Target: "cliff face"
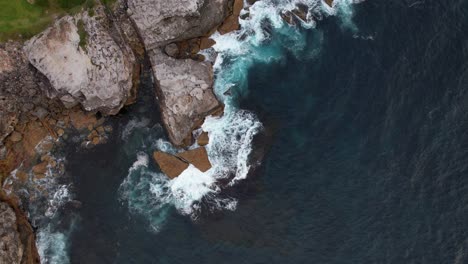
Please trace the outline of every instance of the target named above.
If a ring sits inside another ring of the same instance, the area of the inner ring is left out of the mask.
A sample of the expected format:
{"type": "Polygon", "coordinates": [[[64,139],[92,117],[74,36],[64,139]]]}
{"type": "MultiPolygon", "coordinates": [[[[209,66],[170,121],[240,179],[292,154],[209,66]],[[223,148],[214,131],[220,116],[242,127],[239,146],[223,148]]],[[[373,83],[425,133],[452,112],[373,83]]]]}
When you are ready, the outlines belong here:
{"type": "Polygon", "coordinates": [[[197,54],[203,43],[207,43],[207,38],[197,39],[215,31],[233,11],[233,0],[176,0],[172,1],[158,0],[128,0],[128,12],[140,35],[150,58],[156,83],[156,87],[164,124],[168,132],[171,142],[177,146],[189,146],[192,142],[192,131],[203,122],[204,118],[221,107],[213,92],[213,72],[211,62],[204,62],[204,56],[197,54]]]}
{"type": "Polygon", "coordinates": [[[0,193],[0,263],[17,264],[36,264],[41,262],[35,245],[35,237],[33,229],[25,216],[18,207],[16,201],[6,198],[3,193],[0,193]]]}
{"type": "Polygon", "coordinates": [[[45,75],[50,81],[54,89],[52,96],[59,97],[66,107],[73,107],[79,103],[88,111],[99,111],[104,114],[116,114],[131,96],[133,85],[135,57],[129,46],[120,35],[111,32],[112,26],[104,11],[103,6],[94,9],[94,13],[91,17],[88,12],[84,12],[74,17],[68,16],[61,18],[50,28],[27,42],[24,49],[32,65],[45,75]]]}
{"type": "Polygon", "coordinates": [[[229,14],[233,0],[173,0],[169,1],[165,0],[128,0],[128,12],[130,15],[139,31],[147,50],[166,45],[173,42],[189,39],[205,35],[220,25],[229,14]]]}
{"type": "Polygon", "coordinates": [[[213,72],[211,63],[195,61],[190,59],[175,59],[168,56],[161,51],[157,49],[149,53],[153,67],[154,75],[157,81],[157,85],[159,92],[159,97],[163,120],[166,126],[171,141],[178,146],[190,144],[192,131],[196,126],[201,124],[206,116],[215,110],[221,107],[212,90],[213,82],[213,72]]]}

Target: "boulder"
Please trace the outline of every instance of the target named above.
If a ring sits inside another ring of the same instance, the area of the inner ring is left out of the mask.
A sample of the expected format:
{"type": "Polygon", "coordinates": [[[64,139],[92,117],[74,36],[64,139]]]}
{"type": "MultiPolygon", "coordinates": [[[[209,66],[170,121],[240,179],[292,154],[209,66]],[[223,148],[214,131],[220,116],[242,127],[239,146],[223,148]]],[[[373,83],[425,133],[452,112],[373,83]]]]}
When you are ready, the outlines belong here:
{"type": "Polygon", "coordinates": [[[183,152],[177,154],[177,156],[181,158],[185,161],[193,165],[198,169],[203,172],[205,172],[211,168],[212,166],[208,158],[208,155],[206,150],[204,147],[201,147],[183,152]]]}
{"type": "Polygon", "coordinates": [[[128,13],[135,24],[142,38],[147,50],[151,50],[157,47],[164,46],[172,42],[189,39],[205,35],[221,24],[230,13],[233,0],[173,0],[169,1],[165,0],[128,0],[128,13]]]}
{"type": "Polygon", "coordinates": [[[25,43],[24,50],[31,64],[48,78],[54,90],[50,96],[61,99],[65,106],[71,107],[79,103],[88,111],[99,111],[104,114],[116,114],[126,102],[132,92],[135,57],[130,47],[122,38],[105,14],[104,7],[99,6],[95,8],[94,16],[89,16],[88,12],[84,12],[73,17],[66,16],[58,20],[49,28],[25,43]]]}
{"type": "Polygon", "coordinates": [[[163,152],[157,151],[158,152],[154,152],[153,157],[156,162],[159,166],[162,172],[172,179],[180,175],[184,170],[188,168],[189,164],[186,162],[175,156],[163,152]]]}
{"type": "Polygon", "coordinates": [[[207,132],[202,132],[197,139],[197,142],[199,146],[204,146],[208,144],[209,142],[209,137],[207,132]]]}
{"type": "Polygon", "coordinates": [[[334,0],[324,0],[327,5],[331,7],[333,6],[333,4],[334,0]]]}
{"type": "Polygon", "coordinates": [[[177,60],[166,55],[158,49],[149,52],[150,57],[156,82],[156,87],[162,114],[162,118],[172,143],[178,146],[186,146],[191,144],[193,129],[201,125],[205,117],[215,111],[222,107],[213,92],[213,72],[212,65],[208,62],[200,62],[189,59],[181,59],[177,60]]]}

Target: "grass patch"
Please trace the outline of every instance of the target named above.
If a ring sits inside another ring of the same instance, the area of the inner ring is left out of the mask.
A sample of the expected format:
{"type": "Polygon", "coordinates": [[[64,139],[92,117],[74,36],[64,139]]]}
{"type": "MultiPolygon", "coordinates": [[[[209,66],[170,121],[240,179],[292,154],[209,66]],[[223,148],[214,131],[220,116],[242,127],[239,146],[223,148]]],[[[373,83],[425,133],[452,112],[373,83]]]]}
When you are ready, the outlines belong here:
{"type": "Polygon", "coordinates": [[[80,39],[79,45],[82,49],[86,51],[87,38],[88,36],[86,30],[85,32],[84,22],[81,20],[79,20],[77,24],[78,32],[80,39]]]}
{"type": "MultiPolygon", "coordinates": [[[[74,14],[83,9],[91,9],[95,4],[94,0],[37,0],[32,4],[28,3],[27,0],[0,0],[0,43],[9,39],[23,40],[28,39],[42,31],[50,24],[54,21],[55,17],[64,15],[65,14],[74,14]]],[[[112,2],[115,0],[109,0],[103,2],[112,2]]]]}

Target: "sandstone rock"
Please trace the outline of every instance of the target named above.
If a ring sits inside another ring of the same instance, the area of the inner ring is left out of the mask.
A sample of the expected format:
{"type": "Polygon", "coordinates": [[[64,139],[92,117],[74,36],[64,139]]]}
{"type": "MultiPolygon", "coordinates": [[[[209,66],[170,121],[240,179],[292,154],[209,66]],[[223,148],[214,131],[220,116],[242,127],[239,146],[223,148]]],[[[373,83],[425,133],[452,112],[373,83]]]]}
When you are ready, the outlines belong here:
{"type": "Polygon", "coordinates": [[[204,146],[208,144],[209,142],[209,137],[207,132],[202,132],[199,137],[198,136],[197,142],[199,146],[204,146]]]}
{"type": "Polygon", "coordinates": [[[54,89],[52,96],[60,98],[66,107],[71,107],[79,102],[88,111],[99,111],[105,114],[116,114],[125,103],[131,92],[133,83],[133,69],[135,62],[135,58],[129,46],[120,38],[120,34],[113,32],[114,28],[105,13],[104,7],[98,6],[95,10],[95,15],[90,17],[86,11],[73,17],[67,16],[60,19],[52,26],[26,43],[24,49],[30,62],[34,66],[48,78],[54,89]]]}
{"type": "Polygon", "coordinates": [[[209,48],[216,44],[216,43],[217,42],[212,39],[207,37],[202,37],[200,40],[200,50],[208,49],[209,48]]]}
{"type": "Polygon", "coordinates": [[[187,162],[193,165],[200,170],[200,171],[205,172],[211,168],[212,167],[210,161],[209,161],[207,152],[205,148],[204,147],[200,147],[195,149],[186,151],[181,153],[178,153],[177,156],[181,158],[187,162]]]}
{"type": "Polygon", "coordinates": [[[15,213],[11,207],[7,204],[3,202],[0,202],[0,263],[4,263],[19,264],[23,256],[24,248],[22,244],[20,239],[20,235],[18,231],[16,221],[17,221],[15,213]]]}
{"type": "Polygon", "coordinates": [[[163,152],[157,151],[158,152],[154,152],[153,156],[156,162],[159,166],[162,172],[172,179],[180,175],[184,170],[188,168],[189,164],[175,156],[163,152]]]}
{"type": "Polygon", "coordinates": [[[47,161],[43,161],[45,162],[42,162],[36,165],[32,168],[33,173],[36,174],[45,174],[47,171],[48,162],[47,161]]]}
{"type": "Polygon", "coordinates": [[[81,130],[88,128],[89,126],[93,127],[97,122],[97,119],[95,115],[91,113],[82,113],[84,112],[77,110],[79,111],[72,111],[70,114],[70,119],[71,123],[76,129],[81,130]]]}
{"type": "Polygon", "coordinates": [[[163,46],[169,43],[193,38],[205,35],[222,23],[229,13],[229,9],[233,0],[173,0],[169,1],[165,0],[128,0],[128,11],[140,34],[147,49],[148,50],[163,46]]]}
{"type": "Polygon", "coordinates": [[[217,100],[212,90],[213,80],[213,72],[211,64],[207,62],[197,62],[189,59],[181,60],[174,59],[166,55],[159,50],[149,51],[149,53],[157,85],[157,93],[159,98],[162,117],[170,138],[171,142],[178,146],[189,145],[191,141],[192,130],[203,122],[204,118],[212,112],[219,108],[221,104],[217,100]]]}
{"type": "Polygon", "coordinates": [[[13,142],[18,142],[22,140],[22,134],[16,131],[13,131],[10,136],[10,140],[13,142]]]}
{"type": "Polygon", "coordinates": [[[243,0],[235,0],[234,3],[233,7],[232,14],[228,16],[221,26],[217,29],[221,34],[225,34],[235,30],[238,30],[240,26],[239,21],[239,16],[242,10],[243,6],[243,0]]]}

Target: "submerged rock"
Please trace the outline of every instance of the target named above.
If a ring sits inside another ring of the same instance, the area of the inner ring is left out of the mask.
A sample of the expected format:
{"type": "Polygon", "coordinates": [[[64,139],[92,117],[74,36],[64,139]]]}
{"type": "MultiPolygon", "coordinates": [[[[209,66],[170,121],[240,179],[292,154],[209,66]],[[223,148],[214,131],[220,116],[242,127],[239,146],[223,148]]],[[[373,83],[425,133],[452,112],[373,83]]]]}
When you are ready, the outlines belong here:
{"type": "Polygon", "coordinates": [[[232,0],[173,0],[169,1],[165,0],[128,0],[128,13],[139,31],[147,50],[166,45],[172,42],[189,39],[205,35],[221,24],[228,15],[232,4],[232,0]]]}
{"type": "Polygon", "coordinates": [[[24,49],[30,62],[34,66],[48,78],[54,90],[51,96],[60,98],[66,107],[71,107],[79,103],[88,111],[99,111],[105,114],[116,114],[131,95],[132,91],[135,57],[129,46],[120,36],[107,17],[102,6],[95,8],[94,16],[90,17],[86,11],[74,17],[66,16],[60,19],[52,26],[26,43],[24,49]]]}
{"type": "Polygon", "coordinates": [[[169,135],[170,140],[177,146],[186,146],[191,144],[193,129],[201,125],[206,116],[214,112],[222,106],[213,93],[213,74],[212,65],[208,62],[200,62],[189,59],[182,59],[178,60],[170,57],[158,50],[154,50],[149,53],[157,83],[157,92],[159,99],[163,120],[169,135]]]}

